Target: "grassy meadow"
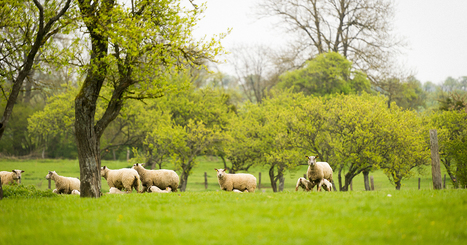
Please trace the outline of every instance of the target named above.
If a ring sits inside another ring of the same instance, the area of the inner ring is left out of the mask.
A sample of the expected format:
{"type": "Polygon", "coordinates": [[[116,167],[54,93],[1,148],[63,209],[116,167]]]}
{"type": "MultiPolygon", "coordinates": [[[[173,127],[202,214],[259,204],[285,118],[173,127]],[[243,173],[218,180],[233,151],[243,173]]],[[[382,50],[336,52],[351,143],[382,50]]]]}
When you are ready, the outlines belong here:
{"type": "MultiPolygon", "coordinates": [[[[303,244],[308,243],[333,244],[464,244],[467,239],[467,190],[461,189],[431,190],[431,173],[422,174],[422,188],[418,191],[418,176],[404,183],[401,191],[396,191],[381,171],[373,173],[376,191],[363,192],[363,177],[355,179],[354,191],[344,192],[294,192],[295,180],[304,174],[306,166],[287,175],[284,192],[274,194],[270,188],[264,188],[253,193],[236,193],[219,191],[214,168],[222,168],[222,163],[214,158],[201,158],[200,163],[188,180],[187,192],[160,194],[151,193],[120,195],[105,195],[98,199],[79,198],[73,195],[58,195],[50,197],[16,198],[7,197],[0,201],[0,244],[142,244],[303,244]],[[204,189],[204,172],[208,173],[208,190],[204,189]]],[[[48,191],[45,176],[48,170],[54,170],[61,175],[79,177],[78,160],[0,160],[0,170],[24,169],[22,185],[33,185],[43,191],[48,191]]],[[[266,170],[257,168],[251,171],[258,179],[258,173],[263,172],[262,183],[267,187],[269,183],[266,170]]],[[[130,166],[125,162],[102,162],[112,169],[130,166]]],[[[103,193],[109,190],[104,179],[102,185],[103,193]]]]}

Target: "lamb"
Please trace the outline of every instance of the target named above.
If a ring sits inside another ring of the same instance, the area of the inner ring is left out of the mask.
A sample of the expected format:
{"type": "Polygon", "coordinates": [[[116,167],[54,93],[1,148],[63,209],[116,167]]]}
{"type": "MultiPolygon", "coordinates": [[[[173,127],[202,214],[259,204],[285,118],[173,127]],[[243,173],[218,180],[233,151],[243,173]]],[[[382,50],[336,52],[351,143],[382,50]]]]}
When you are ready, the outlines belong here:
{"type": "Polygon", "coordinates": [[[177,192],[180,181],[178,174],[172,170],[161,169],[157,170],[147,170],[140,164],[134,164],[132,169],[136,170],[141,177],[141,181],[143,186],[143,192],[148,191],[151,186],[156,186],[161,189],[165,189],[169,186],[173,192],[177,192]]]}
{"type": "Polygon", "coordinates": [[[129,193],[131,192],[133,187],[139,193],[141,193],[140,185],[141,181],[140,180],[140,176],[136,170],[132,169],[124,169],[112,170],[104,166],[101,169],[101,176],[105,178],[110,188],[114,187],[120,190],[125,189],[126,192],[129,193]]]}
{"type": "MultiPolygon", "coordinates": [[[[295,190],[298,191],[299,187],[308,191],[312,190],[314,188],[314,184],[311,182],[302,177],[300,177],[297,182],[295,190]]],[[[325,180],[324,178],[322,187],[327,191],[332,191],[332,185],[326,178],[325,180]]]]}
{"type": "Polygon", "coordinates": [[[74,190],[70,193],[73,195],[80,195],[80,191],[79,191],[75,189],[76,190],[74,190]]]}
{"type": "Polygon", "coordinates": [[[332,190],[332,183],[326,179],[325,180],[324,178],[322,187],[327,191],[331,192],[332,190]]]}
{"type": "Polygon", "coordinates": [[[19,185],[21,178],[21,173],[25,172],[22,170],[12,170],[11,172],[5,171],[0,171],[0,176],[2,185],[14,184],[15,180],[19,185]]]}
{"type": "Polygon", "coordinates": [[[297,182],[295,190],[298,191],[299,187],[302,187],[300,188],[307,190],[305,191],[309,191],[313,189],[314,187],[313,183],[309,181],[302,177],[300,177],[297,182]]]}
{"type": "Polygon", "coordinates": [[[227,174],[224,169],[215,169],[217,172],[218,181],[220,186],[221,190],[232,191],[235,189],[245,192],[254,192],[256,188],[256,179],[253,175],[249,174],[227,174]]]}
{"type": "Polygon", "coordinates": [[[307,177],[309,181],[313,183],[313,188],[316,184],[317,186],[317,191],[320,191],[325,179],[329,180],[329,182],[332,182],[333,177],[333,173],[332,169],[328,163],[326,162],[316,162],[317,157],[319,156],[305,156],[308,160],[308,164],[309,166],[307,172],[307,177]]]}
{"type": "Polygon", "coordinates": [[[109,194],[123,194],[128,193],[123,191],[122,191],[117,188],[113,187],[112,186],[109,190],[109,194]]]}
{"type": "Polygon", "coordinates": [[[80,180],[77,178],[60,176],[54,171],[48,171],[50,172],[46,175],[46,179],[50,179],[54,181],[56,189],[55,188],[53,192],[57,194],[72,194],[73,190],[80,190],[80,180]]]}
{"type": "Polygon", "coordinates": [[[155,193],[167,193],[171,192],[172,189],[169,187],[168,187],[164,190],[162,190],[156,186],[151,186],[149,189],[150,192],[155,193]]]}

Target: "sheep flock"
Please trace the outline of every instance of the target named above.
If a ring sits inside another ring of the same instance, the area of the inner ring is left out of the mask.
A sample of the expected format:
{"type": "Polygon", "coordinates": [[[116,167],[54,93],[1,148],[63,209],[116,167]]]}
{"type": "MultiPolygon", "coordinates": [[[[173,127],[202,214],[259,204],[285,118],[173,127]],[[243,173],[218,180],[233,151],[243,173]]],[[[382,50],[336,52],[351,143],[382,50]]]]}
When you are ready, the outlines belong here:
{"type": "MultiPolygon", "coordinates": [[[[100,174],[107,182],[110,189],[107,194],[126,194],[131,193],[134,189],[138,193],[166,193],[177,192],[179,187],[180,179],[178,175],[175,171],[166,169],[154,170],[145,169],[142,164],[137,163],[130,168],[112,170],[105,166],[100,168],[100,174]]],[[[327,162],[317,162],[318,156],[306,156],[308,164],[308,168],[306,174],[307,178],[301,177],[297,180],[295,191],[302,189],[308,192],[313,190],[316,185],[318,191],[324,190],[330,192],[333,190],[333,170],[327,162]]],[[[239,193],[248,193],[255,192],[257,185],[256,177],[251,174],[243,173],[226,173],[226,169],[215,169],[220,189],[225,191],[239,193]]],[[[54,171],[49,171],[45,178],[55,182],[55,188],[52,192],[58,194],[63,194],[80,195],[80,182],[79,178],[61,176],[54,171]]],[[[21,174],[25,172],[24,170],[14,170],[10,171],[0,171],[1,185],[19,184],[21,179],[21,174]]]]}

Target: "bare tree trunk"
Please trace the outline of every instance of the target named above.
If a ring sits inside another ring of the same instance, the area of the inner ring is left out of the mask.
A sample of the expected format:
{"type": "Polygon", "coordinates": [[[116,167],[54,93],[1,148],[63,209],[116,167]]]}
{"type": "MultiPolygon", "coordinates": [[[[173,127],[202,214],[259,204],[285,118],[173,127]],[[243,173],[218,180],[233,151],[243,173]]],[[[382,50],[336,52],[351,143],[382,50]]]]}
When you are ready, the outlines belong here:
{"type": "Polygon", "coordinates": [[[370,191],[371,189],[370,190],[369,175],[369,171],[363,171],[362,174],[363,172],[364,179],[364,183],[365,189],[366,191],[370,191]]]}
{"type": "Polygon", "coordinates": [[[438,144],[437,131],[435,130],[430,130],[429,133],[430,133],[431,151],[432,166],[432,170],[433,188],[436,189],[442,189],[441,174],[440,168],[440,164],[439,149],[438,144]]]}
{"type": "Polygon", "coordinates": [[[275,179],[274,170],[274,164],[271,168],[270,166],[269,172],[269,176],[271,181],[271,186],[273,190],[273,192],[277,192],[277,183],[275,179]]]}

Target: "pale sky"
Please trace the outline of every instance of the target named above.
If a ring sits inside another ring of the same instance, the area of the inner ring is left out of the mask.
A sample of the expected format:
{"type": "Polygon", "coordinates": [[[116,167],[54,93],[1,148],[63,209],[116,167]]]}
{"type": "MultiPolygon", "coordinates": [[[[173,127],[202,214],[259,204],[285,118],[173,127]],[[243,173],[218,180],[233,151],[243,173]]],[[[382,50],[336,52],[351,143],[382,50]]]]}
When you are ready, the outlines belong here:
{"type": "MultiPolygon", "coordinates": [[[[467,75],[467,0],[396,0],[395,33],[405,37],[409,45],[404,54],[400,59],[400,63],[414,71],[416,78],[423,82],[430,81],[440,84],[449,76],[456,78],[467,75]]],[[[226,32],[228,28],[232,28],[232,32],[226,37],[222,43],[228,49],[236,45],[245,44],[265,44],[273,47],[287,44],[287,36],[277,28],[274,28],[272,19],[266,19],[258,20],[254,10],[255,4],[260,0],[194,0],[198,5],[202,2],[207,2],[207,10],[194,35],[201,36],[206,35],[210,36],[217,33],[226,32]]]]}

